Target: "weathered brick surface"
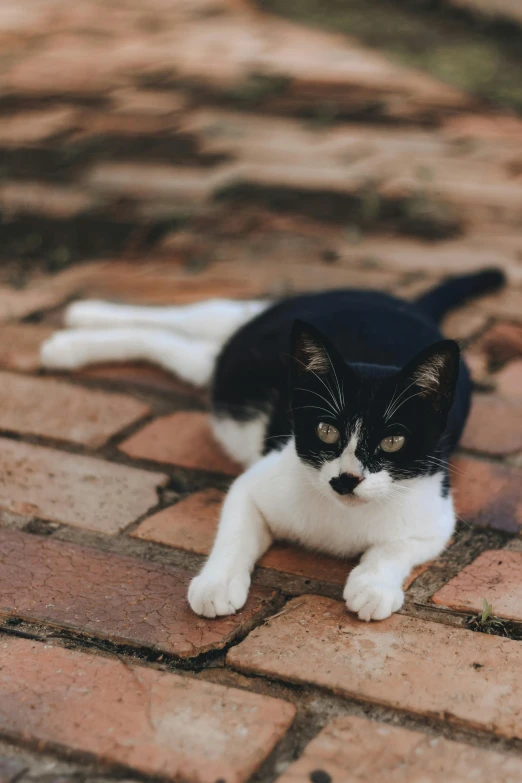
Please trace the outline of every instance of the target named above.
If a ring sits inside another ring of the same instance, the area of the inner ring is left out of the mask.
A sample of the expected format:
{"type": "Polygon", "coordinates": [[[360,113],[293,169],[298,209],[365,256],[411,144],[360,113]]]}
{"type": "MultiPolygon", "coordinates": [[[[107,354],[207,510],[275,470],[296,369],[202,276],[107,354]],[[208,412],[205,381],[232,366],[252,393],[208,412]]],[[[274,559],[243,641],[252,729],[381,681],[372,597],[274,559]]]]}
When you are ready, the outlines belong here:
{"type": "Polygon", "coordinates": [[[23,762],[16,759],[0,756],[0,783],[11,783],[21,777],[22,773],[26,770],[26,766],[23,762]]]}
{"type": "Polygon", "coordinates": [[[513,397],[522,400],[522,359],[512,361],[504,367],[501,371],[496,374],[495,379],[496,386],[498,393],[505,397],[513,397]]]}
{"type": "Polygon", "coordinates": [[[503,398],[497,395],[489,394],[474,394],[471,411],[461,442],[464,448],[483,453],[500,456],[515,453],[522,450],[522,401],[512,398],[503,398]]]}
{"type": "Polygon", "coordinates": [[[95,755],[103,761],[131,767],[145,774],[198,783],[214,783],[218,779],[239,783],[251,775],[287,730],[294,716],[294,706],[280,700],[158,671],[150,668],[130,666],[119,660],[84,654],[27,640],[6,637],[0,647],[0,730],[14,737],[38,743],[39,747],[58,746],[95,755]]]}
{"type": "Polygon", "coordinates": [[[519,470],[496,463],[462,457],[457,457],[453,462],[451,477],[457,514],[467,522],[511,532],[518,532],[522,524],[522,489],[519,470]]]}
{"type": "Polygon", "coordinates": [[[508,756],[390,725],[350,716],[336,718],[307,745],[301,757],[288,768],[277,783],[307,783],[311,780],[326,780],[326,774],[331,780],[349,783],[445,783],[476,783],[489,783],[494,780],[499,783],[515,783],[522,778],[522,762],[514,756],[508,756]]]}
{"type": "Polygon", "coordinates": [[[185,395],[202,401],[206,401],[207,390],[200,390],[182,381],[161,368],[143,363],[130,363],[106,364],[88,366],[74,373],[75,378],[92,378],[106,380],[123,387],[131,385],[150,390],[185,395]]]}
{"type": "MultiPolygon", "coordinates": [[[[132,534],[135,537],[152,541],[199,554],[209,554],[213,544],[221,507],[225,496],[223,492],[213,489],[208,489],[196,493],[172,506],[168,507],[145,519],[132,534]]],[[[307,550],[294,544],[279,542],[274,544],[258,562],[259,566],[310,579],[315,579],[337,585],[344,585],[350,571],[357,561],[337,558],[307,550]]],[[[408,587],[426,567],[422,566],[414,570],[405,583],[408,587]]]]}
{"type": "Polygon", "coordinates": [[[111,535],[121,530],[157,503],[157,489],[168,480],[163,474],[128,467],[89,457],[78,456],[59,451],[2,438],[0,442],[0,508],[30,517],[37,517],[111,535]]]}
{"type": "Polygon", "coordinates": [[[359,621],[347,612],[344,603],[317,596],[303,596],[292,600],[281,615],[253,632],[227,655],[227,663],[240,670],[302,683],[312,683],[351,697],[425,715],[435,716],[510,737],[522,737],[521,699],[522,651],[518,642],[397,614],[382,622],[368,624],[359,621]]]}
{"type": "Polygon", "coordinates": [[[36,435],[68,441],[92,447],[102,446],[113,435],[149,413],[149,407],[130,396],[87,389],[57,380],[22,376],[12,373],[0,372],[0,429],[36,435]]]}
{"type": "Polygon", "coordinates": [[[0,145],[15,146],[40,142],[72,128],[77,117],[77,113],[73,108],[56,106],[48,109],[24,112],[19,112],[15,114],[7,114],[0,119],[0,145]]]}
{"type": "Polygon", "coordinates": [[[493,613],[497,616],[522,621],[522,553],[506,550],[488,550],[479,555],[471,564],[467,566],[432,597],[434,603],[452,608],[459,611],[479,612],[482,608],[484,598],[493,606],[493,613]]]}
{"type": "Polygon", "coordinates": [[[240,472],[240,467],[233,462],[224,454],[212,435],[207,414],[202,412],[184,411],[160,418],[147,425],[121,444],[120,449],[131,457],[170,464],[185,468],[222,473],[233,476],[240,472]]]}
{"type": "Polygon", "coordinates": [[[43,342],[54,333],[55,328],[34,324],[15,323],[0,325],[0,368],[25,372],[34,372],[40,368],[40,348],[43,342]]]}
{"type": "Polygon", "coordinates": [[[270,599],[270,590],[252,587],[246,607],[236,615],[220,618],[214,621],[196,617],[191,611],[186,600],[187,589],[192,575],[180,569],[159,565],[62,542],[0,529],[0,614],[59,626],[110,639],[115,642],[150,647],[182,657],[194,657],[209,650],[221,648],[249,629],[270,599]]]}
{"type": "Polygon", "coordinates": [[[498,361],[505,362],[513,359],[522,357],[522,325],[515,323],[496,323],[485,334],[481,340],[482,346],[489,354],[494,361],[498,361]]]}

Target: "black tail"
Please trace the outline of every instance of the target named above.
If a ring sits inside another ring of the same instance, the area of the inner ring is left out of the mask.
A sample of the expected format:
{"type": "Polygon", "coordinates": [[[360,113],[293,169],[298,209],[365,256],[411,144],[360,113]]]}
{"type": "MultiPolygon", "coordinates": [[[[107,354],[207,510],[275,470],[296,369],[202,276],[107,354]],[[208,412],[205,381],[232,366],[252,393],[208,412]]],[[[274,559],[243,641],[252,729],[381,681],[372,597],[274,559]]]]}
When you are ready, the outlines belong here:
{"type": "Polygon", "coordinates": [[[439,286],[429,291],[417,299],[417,305],[438,323],[445,313],[471,299],[486,293],[492,292],[502,287],[506,281],[503,271],[496,269],[488,269],[472,274],[450,278],[439,286]]]}

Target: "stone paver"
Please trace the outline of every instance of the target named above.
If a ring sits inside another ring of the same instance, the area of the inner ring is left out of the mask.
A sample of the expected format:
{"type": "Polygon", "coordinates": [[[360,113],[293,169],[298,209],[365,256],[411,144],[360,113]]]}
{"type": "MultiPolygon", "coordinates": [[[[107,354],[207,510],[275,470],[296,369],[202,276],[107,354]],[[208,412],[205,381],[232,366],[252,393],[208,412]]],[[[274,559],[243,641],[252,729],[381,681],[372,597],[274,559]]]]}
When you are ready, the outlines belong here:
{"type": "MultiPolygon", "coordinates": [[[[137,538],[152,541],[199,554],[209,554],[213,544],[221,507],[225,496],[224,492],[214,489],[207,489],[196,493],[172,506],[168,507],[145,519],[131,535],[137,538]]],[[[337,585],[344,585],[348,575],[357,561],[337,558],[307,550],[294,544],[280,542],[273,545],[258,562],[259,566],[294,575],[326,582],[337,585]]],[[[428,566],[421,566],[413,571],[406,581],[406,586],[410,585],[428,566]]]]}
{"type": "Polygon", "coordinates": [[[302,596],[292,600],[278,617],[255,630],[241,643],[229,651],[226,659],[230,665],[240,670],[300,683],[311,683],[354,698],[487,730],[508,737],[522,737],[522,715],[520,709],[522,694],[522,651],[519,642],[396,614],[384,621],[373,623],[360,622],[347,612],[344,603],[317,596],[302,596]]]}
{"type": "Polygon", "coordinates": [[[117,533],[157,503],[157,489],[166,483],[167,477],[160,473],[145,471],[89,457],[78,456],[52,449],[0,438],[0,508],[22,515],[41,518],[107,534],[117,533]]]}
{"type": "Polygon", "coordinates": [[[306,747],[301,757],[288,768],[282,776],[278,778],[278,783],[308,783],[314,781],[332,780],[336,783],[449,783],[490,783],[493,779],[497,783],[517,783],[522,777],[522,761],[516,758],[390,725],[376,722],[357,717],[337,717],[321,731],[306,747]]]}
{"type": "Polygon", "coordinates": [[[484,598],[491,604],[495,615],[505,618],[522,621],[522,553],[508,550],[489,550],[482,553],[434,595],[432,599],[434,603],[460,611],[479,612],[482,608],[484,598]]]}
{"type": "Polygon", "coordinates": [[[37,743],[40,747],[57,746],[95,755],[102,761],[131,767],[144,774],[197,783],[214,783],[219,779],[237,783],[244,781],[253,773],[291,724],[295,711],[293,706],[283,701],[151,669],[127,665],[122,660],[103,658],[27,640],[6,637],[0,645],[0,731],[37,743]]]}
{"type": "Polygon", "coordinates": [[[225,455],[213,437],[206,413],[195,411],[183,411],[159,418],[147,425],[122,443],[119,448],[130,457],[170,464],[185,468],[214,472],[234,476],[240,472],[241,468],[225,455]]]}
{"type": "Polygon", "coordinates": [[[520,470],[496,463],[462,457],[453,460],[453,469],[451,477],[457,514],[467,522],[511,532],[518,532],[522,525],[522,488],[520,478],[520,470]]]}
{"type": "Polygon", "coordinates": [[[151,408],[127,395],[87,389],[61,381],[41,378],[32,378],[6,372],[0,372],[0,429],[46,437],[85,445],[93,448],[101,446],[118,432],[148,414],[151,408]]]}
{"type": "Polygon", "coordinates": [[[150,647],[182,657],[194,657],[213,649],[221,649],[239,635],[244,635],[262,614],[271,597],[270,589],[252,587],[246,608],[237,614],[212,621],[194,616],[185,598],[192,575],[178,568],[168,567],[58,541],[0,529],[0,614],[63,627],[106,638],[115,642],[150,647]]]}
{"type": "Polygon", "coordinates": [[[512,454],[522,450],[522,401],[512,398],[505,398],[492,394],[474,394],[471,411],[461,442],[464,448],[487,454],[500,456],[512,454]]]}

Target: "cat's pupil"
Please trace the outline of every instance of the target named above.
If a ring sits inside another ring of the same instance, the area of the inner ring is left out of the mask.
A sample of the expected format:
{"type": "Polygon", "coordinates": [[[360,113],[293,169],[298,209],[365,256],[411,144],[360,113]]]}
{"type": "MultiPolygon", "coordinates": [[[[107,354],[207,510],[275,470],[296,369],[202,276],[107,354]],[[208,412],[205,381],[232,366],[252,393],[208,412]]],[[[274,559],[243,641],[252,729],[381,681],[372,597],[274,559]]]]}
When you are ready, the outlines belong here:
{"type": "Polygon", "coordinates": [[[405,437],[402,435],[393,435],[384,438],[381,442],[380,445],[381,450],[388,453],[398,452],[405,444],[405,437]]]}

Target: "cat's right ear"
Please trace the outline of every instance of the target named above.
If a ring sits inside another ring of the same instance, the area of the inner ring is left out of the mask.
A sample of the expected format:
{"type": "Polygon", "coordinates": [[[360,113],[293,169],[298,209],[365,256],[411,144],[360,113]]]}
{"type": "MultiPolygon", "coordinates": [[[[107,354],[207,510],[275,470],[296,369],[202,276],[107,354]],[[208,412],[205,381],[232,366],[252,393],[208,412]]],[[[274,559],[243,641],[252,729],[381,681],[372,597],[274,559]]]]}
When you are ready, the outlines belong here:
{"type": "Polygon", "coordinates": [[[312,374],[318,376],[322,376],[330,374],[337,359],[337,352],[325,337],[314,327],[302,321],[298,320],[293,323],[291,338],[291,352],[294,377],[299,377],[305,374],[312,374]]]}

